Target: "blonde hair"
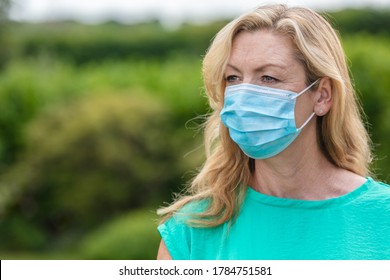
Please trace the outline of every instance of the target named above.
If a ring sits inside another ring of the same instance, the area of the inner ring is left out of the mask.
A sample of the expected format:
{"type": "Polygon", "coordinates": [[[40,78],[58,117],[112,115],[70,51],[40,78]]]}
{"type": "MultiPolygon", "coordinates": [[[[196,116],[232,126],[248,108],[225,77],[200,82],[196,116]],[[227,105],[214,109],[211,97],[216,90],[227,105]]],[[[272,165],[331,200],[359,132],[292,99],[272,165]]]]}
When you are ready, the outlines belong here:
{"type": "Polygon", "coordinates": [[[262,29],[266,29],[276,33],[289,36],[296,47],[296,57],[304,65],[308,83],[313,82],[318,78],[329,77],[332,85],[332,91],[333,105],[329,113],[322,117],[317,117],[317,133],[322,151],[332,163],[337,166],[351,171],[362,176],[368,176],[371,157],[370,140],[361,118],[359,107],[349,74],[344,53],[338,37],[331,25],[322,17],[310,9],[297,7],[289,8],[284,5],[270,5],[259,7],[250,12],[239,17],[228,24],[217,34],[206,55],[203,62],[203,73],[206,92],[208,96],[210,105],[213,111],[205,123],[205,140],[206,160],[202,168],[187,189],[187,194],[177,198],[175,202],[168,207],[158,210],[159,215],[164,215],[162,222],[190,202],[200,200],[206,200],[210,202],[204,212],[195,214],[189,221],[192,226],[209,227],[219,225],[236,217],[253,170],[253,160],[247,157],[231,139],[226,127],[222,125],[219,115],[223,105],[225,84],[224,75],[225,69],[231,50],[233,40],[238,33],[242,31],[252,32],[262,29]]]}

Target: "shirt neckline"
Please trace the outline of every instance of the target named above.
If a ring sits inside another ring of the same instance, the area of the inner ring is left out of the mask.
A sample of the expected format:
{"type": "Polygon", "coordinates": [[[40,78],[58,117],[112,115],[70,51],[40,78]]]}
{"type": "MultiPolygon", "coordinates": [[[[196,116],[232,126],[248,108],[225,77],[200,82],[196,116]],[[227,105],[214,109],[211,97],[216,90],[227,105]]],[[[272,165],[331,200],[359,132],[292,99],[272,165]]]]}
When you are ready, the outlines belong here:
{"type": "Polygon", "coordinates": [[[254,200],[260,203],[271,206],[283,208],[312,209],[321,209],[335,207],[347,204],[352,201],[360,197],[366,193],[373,181],[372,177],[367,177],[364,183],[354,190],[348,193],[338,197],[322,200],[303,200],[277,197],[264,194],[259,192],[248,186],[247,193],[247,199],[254,200]]]}

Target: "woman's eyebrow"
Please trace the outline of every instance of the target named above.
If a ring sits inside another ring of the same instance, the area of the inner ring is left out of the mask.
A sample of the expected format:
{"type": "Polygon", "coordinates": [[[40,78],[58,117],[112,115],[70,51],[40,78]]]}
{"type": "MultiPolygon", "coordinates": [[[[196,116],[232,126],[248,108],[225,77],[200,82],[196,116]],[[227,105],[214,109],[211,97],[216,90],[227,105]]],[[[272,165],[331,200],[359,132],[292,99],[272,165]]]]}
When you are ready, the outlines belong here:
{"type": "Polygon", "coordinates": [[[227,69],[228,67],[231,68],[237,72],[241,72],[238,67],[235,66],[231,64],[227,64],[227,69]]]}

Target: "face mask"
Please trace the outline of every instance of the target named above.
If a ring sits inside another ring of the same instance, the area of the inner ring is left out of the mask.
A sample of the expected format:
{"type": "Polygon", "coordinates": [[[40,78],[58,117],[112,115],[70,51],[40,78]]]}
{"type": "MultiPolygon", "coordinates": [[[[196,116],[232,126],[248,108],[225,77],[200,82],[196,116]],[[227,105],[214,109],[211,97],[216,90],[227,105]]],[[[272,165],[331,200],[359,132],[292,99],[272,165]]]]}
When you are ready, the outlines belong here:
{"type": "Polygon", "coordinates": [[[300,128],[296,128],[295,116],[294,110],[297,98],[311,88],[317,81],[298,93],[290,91],[248,84],[241,84],[226,87],[225,94],[224,107],[220,114],[221,119],[223,123],[229,130],[229,134],[233,141],[237,143],[243,152],[248,156],[255,159],[265,159],[277,155],[289,146],[295,139],[303,128],[315,115],[314,111],[300,128]]]}

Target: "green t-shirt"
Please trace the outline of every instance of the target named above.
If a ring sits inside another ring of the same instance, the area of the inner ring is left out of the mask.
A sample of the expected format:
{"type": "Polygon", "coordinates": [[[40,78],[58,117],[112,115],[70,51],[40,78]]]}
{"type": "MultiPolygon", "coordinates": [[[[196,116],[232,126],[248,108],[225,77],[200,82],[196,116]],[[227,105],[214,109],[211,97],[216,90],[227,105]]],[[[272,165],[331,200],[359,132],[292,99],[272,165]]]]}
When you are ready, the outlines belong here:
{"type": "MultiPolygon", "coordinates": [[[[173,259],[228,259],[309,260],[320,259],[325,260],[364,259],[390,259],[390,186],[372,179],[368,178],[366,182],[354,191],[340,197],[319,201],[298,200],[274,197],[262,194],[249,187],[236,221],[211,228],[196,228],[185,225],[186,215],[175,215],[158,227],[160,233],[173,259]]],[[[182,208],[182,213],[201,212],[204,207],[204,203],[193,203],[182,208]]]]}

